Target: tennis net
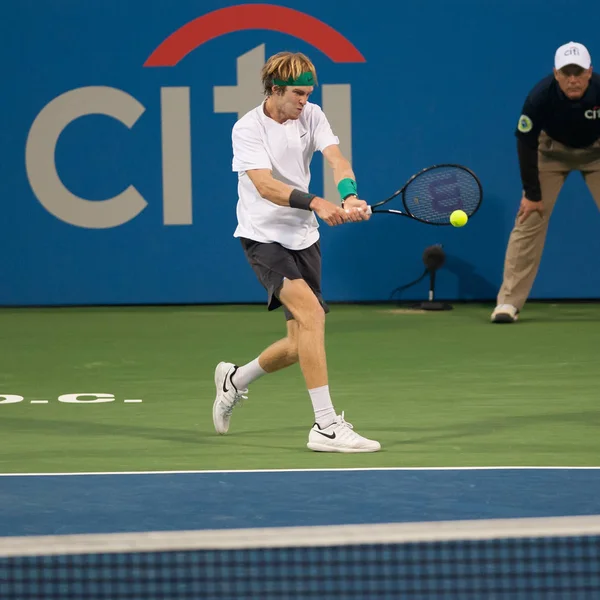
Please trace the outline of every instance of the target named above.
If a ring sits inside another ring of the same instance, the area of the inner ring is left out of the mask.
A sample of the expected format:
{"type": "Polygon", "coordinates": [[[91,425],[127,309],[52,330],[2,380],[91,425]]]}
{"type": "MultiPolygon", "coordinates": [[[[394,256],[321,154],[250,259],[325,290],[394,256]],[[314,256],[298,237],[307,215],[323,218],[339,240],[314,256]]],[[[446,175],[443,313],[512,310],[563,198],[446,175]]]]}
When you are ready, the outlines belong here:
{"type": "Polygon", "coordinates": [[[600,598],[600,516],[527,519],[481,520],[394,524],[115,534],[0,538],[0,599],[5,600],[47,599],[52,600],[119,600],[240,599],[289,600],[317,598],[321,600],[360,599],[409,599],[413,600],[454,599],[524,599],[531,600],[600,598]]]}

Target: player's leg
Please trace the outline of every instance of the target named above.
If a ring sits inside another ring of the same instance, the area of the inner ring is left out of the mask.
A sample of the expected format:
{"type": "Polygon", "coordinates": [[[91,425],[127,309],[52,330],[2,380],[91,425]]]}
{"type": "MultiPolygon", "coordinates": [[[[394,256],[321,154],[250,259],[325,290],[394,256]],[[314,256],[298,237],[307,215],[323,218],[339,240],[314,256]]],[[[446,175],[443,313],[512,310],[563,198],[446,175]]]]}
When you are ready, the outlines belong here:
{"type": "MultiPolygon", "coordinates": [[[[292,314],[297,325],[297,349],[300,366],[308,389],[311,390],[328,386],[328,379],[324,337],[325,327],[325,312],[315,294],[304,279],[289,280],[285,279],[279,295],[281,301],[292,314]]],[[[331,407],[331,423],[335,417],[335,413],[331,407]]],[[[323,425],[330,424],[322,421],[323,425]]]]}
{"type": "Polygon", "coordinates": [[[497,298],[497,305],[492,314],[492,321],[502,323],[516,321],[518,313],[523,307],[529,295],[539,268],[544,247],[549,220],[557,198],[569,171],[568,167],[555,161],[545,161],[540,163],[539,177],[544,208],[543,214],[532,212],[522,224],[517,216],[509,238],[505,255],[503,279],[497,298]]]}
{"type": "MultiPolygon", "coordinates": [[[[287,323],[287,336],[277,341],[263,351],[256,360],[258,364],[264,373],[273,373],[277,371],[290,366],[298,362],[297,339],[297,323],[290,319],[287,323]]],[[[244,372],[245,367],[241,367],[236,375],[236,381],[240,383],[242,387],[247,387],[255,378],[250,375],[247,379],[244,372]]]]}
{"type": "MultiPolygon", "coordinates": [[[[296,266],[304,281],[312,293],[306,295],[311,302],[317,301],[313,308],[319,313],[319,325],[323,341],[316,346],[323,355],[313,358],[318,364],[318,372],[309,366],[304,368],[300,365],[305,379],[315,414],[315,423],[322,427],[327,427],[337,418],[332,404],[329,390],[324,340],[325,320],[325,314],[329,312],[329,308],[323,298],[321,288],[321,260],[320,242],[319,241],[305,249],[293,252],[292,256],[296,266]],[[311,374],[321,372],[316,379],[311,374]]],[[[284,304],[284,308],[287,319],[297,323],[297,332],[300,327],[291,310],[284,304]]]]}
{"type": "Polygon", "coordinates": [[[269,374],[290,366],[298,362],[297,339],[297,324],[293,319],[287,322],[287,336],[275,342],[267,348],[256,358],[250,362],[237,368],[232,376],[232,381],[238,389],[246,389],[251,383],[265,374],[269,374]]]}
{"type": "Polygon", "coordinates": [[[315,423],[309,434],[308,447],[316,451],[337,452],[372,452],[381,449],[378,442],[364,438],[353,431],[351,425],[345,422],[343,415],[336,415],[330,395],[325,346],[325,314],[328,308],[322,299],[320,285],[321,261],[319,245],[315,244],[306,250],[294,253],[295,260],[305,279],[285,280],[278,296],[297,324],[297,347],[299,362],[311,400],[315,416],[315,423]]]}
{"type": "MultiPolygon", "coordinates": [[[[286,310],[288,320],[287,337],[275,342],[254,359],[246,364],[239,366],[231,362],[220,362],[215,369],[215,380],[216,396],[213,406],[213,421],[217,432],[223,434],[228,431],[232,412],[235,407],[248,394],[248,387],[251,383],[267,373],[271,373],[296,363],[298,359],[297,346],[297,324],[291,320],[291,314],[286,310]]],[[[291,252],[278,244],[256,242],[251,240],[241,239],[242,246],[249,263],[268,294],[268,309],[273,310],[282,306],[278,295],[285,277],[302,278],[291,252]]]]}
{"type": "Polygon", "coordinates": [[[226,362],[220,362],[215,371],[215,383],[217,391],[217,396],[213,410],[213,419],[218,433],[227,433],[232,410],[241,399],[245,398],[250,384],[264,375],[272,373],[292,365],[298,362],[297,341],[297,323],[291,319],[287,324],[287,336],[275,342],[261,353],[258,357],[246,364],[241,366],[226,362]],[[229,393],[230,399],[224,398],[225,390],[229,393]]]}

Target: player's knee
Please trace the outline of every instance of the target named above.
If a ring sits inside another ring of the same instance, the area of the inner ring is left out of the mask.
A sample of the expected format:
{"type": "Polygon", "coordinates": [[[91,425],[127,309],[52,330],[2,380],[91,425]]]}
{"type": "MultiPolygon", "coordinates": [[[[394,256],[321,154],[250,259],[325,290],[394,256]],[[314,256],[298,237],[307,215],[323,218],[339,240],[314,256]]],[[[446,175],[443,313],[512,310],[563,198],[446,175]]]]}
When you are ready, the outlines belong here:
{"type": "Polygon", "coordinates": [[[295,280],[285,283],[281,293],[280,298],[290,311],[299,327],[305,329],[315,329],[320,327],[324,327],[325,317],[325,313],[317,297],[304,280],[295,280]]]}
{"type": "Polygon", "coordinates": [[[315,296],[314,299],[302,306],[297,312],[296,319],[299,326],[305,329],[319,329],[324,327],[325,319],[325,313],[323,308],[315,296]]]}

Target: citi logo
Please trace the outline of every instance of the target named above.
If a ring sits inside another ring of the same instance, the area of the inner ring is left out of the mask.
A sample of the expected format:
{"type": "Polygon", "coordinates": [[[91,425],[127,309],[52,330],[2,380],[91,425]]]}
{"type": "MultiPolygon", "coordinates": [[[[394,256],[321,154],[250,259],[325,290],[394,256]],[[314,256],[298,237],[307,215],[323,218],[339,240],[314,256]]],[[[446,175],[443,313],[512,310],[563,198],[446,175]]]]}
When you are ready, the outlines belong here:
{"type": "Polygon", "coordinates": [[[595,120],[599,118],[600,118],[600,107],[597,106],[592,109],[586,110],[584,114],[584,115],[586,119],[595,120]]]}
{"type": "MultiPolygon", "coordinates": [[[[34,194],[45,209],[57,218],[76,227],[99,229],[117,227],[132,220],[144,210],[148,203],[135,186],[130,185],[112,197],[98,200],[89,200],[77,195],[65,186],[57,169],[55,154],[58,141],[63,131],[77,120],[88,115],[104,115],[116,120],[132,130],[146,109],[140,101],[124,90],[109,86],[98,85],[72,89],[63,93],[46,104],[33,121],[26,140],[25,159],[27,176],[34,194]]],[[[365,59],[351,42],[330,26],[307,14],[286,7],[264,4],[246,4],[219,9],[192,20],[167,37],[150,55],[144,64],[145,68],[175,67],[190,53],[211,40],[235,32],[249,30],[267,30],[291,35],[313,46],[335,63],[365,63],[365,59]]],[[[189,225],[193,224],[192,195],[192,170],[190,114],[190,87],[160,87],[160,118],[155,125],[161,136],[163,225],[189,225]]],[[[213,113],[236,113],[238,118],[261,103],[263,97],[259,75],[265,60],[265,45],[261,44],[236,58],[237,84],[233,86],[212,85],[213,113]]],[[[341,151],[351,160],[351,86],[347,84],[323,84],[321,104],[339,138],[341,151]]],[[[324,169],[324,196],[335,197],[336,187],[329,169],[324,169]]],[[[227,57],[221,57],[222,64],[227,65],[227,57]]],[[[222,157],[225,162],[231,159],[230,155],[222,157]]]]}

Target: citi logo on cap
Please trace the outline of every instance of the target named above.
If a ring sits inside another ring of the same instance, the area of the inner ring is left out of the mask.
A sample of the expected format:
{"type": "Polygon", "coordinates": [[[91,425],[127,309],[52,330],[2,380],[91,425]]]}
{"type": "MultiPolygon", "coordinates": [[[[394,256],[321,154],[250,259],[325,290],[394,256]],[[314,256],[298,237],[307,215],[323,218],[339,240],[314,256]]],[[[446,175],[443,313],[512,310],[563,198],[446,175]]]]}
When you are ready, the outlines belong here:
{"type": "Polygon", "coordinates": [[[556,50],[555,57],[555,68],[559,70],[568,65],[577,65],[587,70],[591,65],[591,58],[589,52],[583,44],[572,42],[570,42],[561,46],[556,50]]]}

